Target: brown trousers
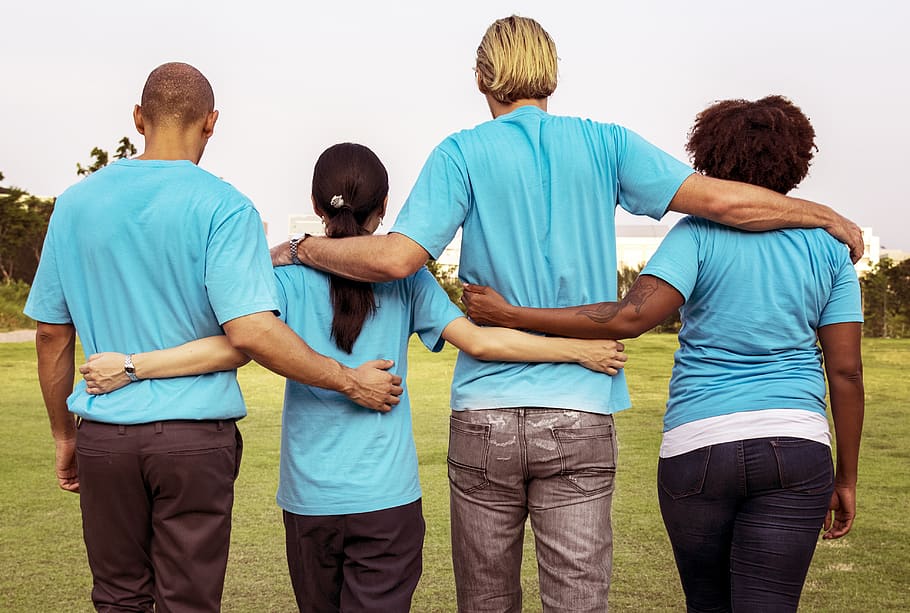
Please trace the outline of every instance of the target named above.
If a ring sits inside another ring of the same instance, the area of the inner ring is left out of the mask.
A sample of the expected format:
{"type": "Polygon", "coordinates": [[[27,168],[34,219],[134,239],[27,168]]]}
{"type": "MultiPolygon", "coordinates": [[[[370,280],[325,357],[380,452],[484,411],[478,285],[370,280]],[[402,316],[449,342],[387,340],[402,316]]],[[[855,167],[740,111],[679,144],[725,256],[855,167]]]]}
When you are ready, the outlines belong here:
{"type": "Polygon", "coordinates": [[[305,516],[283,511],[288,567],[299,611],[305,613],[407,613],[422,570],[422,550],[426,526],[422,514],[422,503],[419,499],[411,503],[383,510],[345,515],[305,516]]]}
{"type": "Polygon", "coordinates": [[[112,612],[118,611],[197,612],[220,610],[229,545],[234,482],[241,462],[242,440],[234,421],[168,421],[137,425],[121,426],[82,420],[78,427],[77,456],[84,538],[93,580],[92,600],[97,611],[112,612]]]}

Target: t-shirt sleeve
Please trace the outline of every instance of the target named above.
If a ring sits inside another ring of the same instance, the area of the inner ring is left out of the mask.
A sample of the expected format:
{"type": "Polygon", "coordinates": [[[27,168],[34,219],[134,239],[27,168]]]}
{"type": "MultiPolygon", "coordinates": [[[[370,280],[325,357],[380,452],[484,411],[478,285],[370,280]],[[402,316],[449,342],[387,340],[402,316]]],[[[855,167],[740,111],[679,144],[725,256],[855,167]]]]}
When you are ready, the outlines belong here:
{"type": "Polygon", "coordinates": [[[274,274],[261,220],[255,208],[248,202],[225,218],[216,221],[210,233],[206,253],[205,283],[209,301],[219,324],[253,313],[278,310],[274,274]]]}
{"type": "Polygon", "coordinates": [[[856,272],[849,258],[847,248],[841,244],[837,244],[836,247],[839,253],[840,261],[829,298],[822,311],[819,321],[818,327],[840,323],[864,321],[860,288],[856,272]]]}
{"type": "Polygon", "coordinates": [[[419,244],[435,259],[440,256],[466,218],[469,208],[470,197],[465,173],[453,157],[440,146],[433,151],[422,169],[412,190],[397,218],[391,231],[405,235],[419,244]]]}
{"type": "Polygon", "coordinates": [[[276,283],[276,290],[278,306],[280,311],[279,318],[285,323],[287,323],[288,311],[288,287],[292,285],[292,281],[287,273],[290,266],[282,266],[273,269],[276,283]]]}
{"type": "Polygon", "coordinates": [[[697,225],[691,217],[686,217],[679,221],[670,231],[661,243],[658,249],[640,273],[657,277],[672,285],[688,302],[696,283],[698,275],[699,247],[697,225]]]}
{"type": "Polygon", "coordinates": [[[451,322],[460,317],[464,316],[460,309],[451,301],[448,295],[426,268],[422,268],[413,277],[412,301],[413,315],[412,332],[417,333],[423,343],[430,351],[439,352],[444,346],[445,342],[442,336],[443,331],[451,322]]]}
{"type": "Polygon", "coordinates": [[[630,213],[649,216],[658,220],[665,214],[670,203],[681,185],[694,171],[687,165],[652,144],[634,132],[620,126],[612,126],[615,130],[616,147],[619,153],[618,169],[619,194],[617,203],[630,213]]]}
{"type": "Polygon", "coordinates": [[[58,269],[56,255],[56,216],[52,216],[44,242],[38,268],[30,290],[24,310],[25,314],[36,321],[54,324],[68,324],[73,322],[65,297],[58,269]]]}

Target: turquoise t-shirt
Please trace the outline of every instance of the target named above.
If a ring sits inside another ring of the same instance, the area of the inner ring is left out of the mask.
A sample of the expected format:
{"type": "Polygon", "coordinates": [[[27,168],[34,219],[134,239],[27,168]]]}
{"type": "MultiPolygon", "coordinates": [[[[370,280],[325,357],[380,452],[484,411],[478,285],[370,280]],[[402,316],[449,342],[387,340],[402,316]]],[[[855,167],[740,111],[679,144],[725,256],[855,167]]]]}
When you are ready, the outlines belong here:
{"type": "MultiPolygon", "coordinates": [[[[57,199],[36,275],[24,312],[41,323],[74,324],[86,354],[108,351],[136,353],[171,347],[199,338],[222,334],[221,324],[244,315],[277,309],[273,275],[261,219],[250,201],[235,188],[188,161],[120,160],[71,187],[57,199]]],[[[106,423],[131,424],[177,419],[222,419],[243,417],[246,411],[234,370],[197,376],[142,380],[108,394],[89,396],[81,380],[68,400],[70,411],[85,418],[106,423]]]]}
{"type": "MultiPolygon", "coordinates": [[[[448,137],[431,153],[392,230],[410,237],[437,258],[461,226],[463,231],[459,276],[467,282],[492,286],[513,304],[532,307],[562,307],[616,299],[615,206],[619,205],[633,213],[660,218],[691,169],[621,126],[568,117],[553,116],[533,106],[524,106],[506,115],[448,137]]],[[[514,364],[478,361],[460,352],[452,387],[452,407],[457,410],[526,406],[575,409],[604,414],[627,408],[630,404],[624,376],[609,377],[573,364],[514,364]]]]}
{"type": "Polygon", "coordinates": [[[863,322],[859,284],[846,247],[822,230],[792,229],[759,233],[743,232],[698,218],[685,217],[672,229],[641,273],[664,279],[687,299],[680,311],[682,322],[663,430],[704,418],[758,409],[801,409],[825,414],[825,381],[816,330],[835,323],[863,322]]]}
{"type": "MultiPolygon", "coordinates": [[[[280,477],[276,502],[284,509],[298,515],[325,515],[359,513],[395,507],[415,501],[421,496],[416,452],[411,425],[411,409],[406,384],[399,404],[386,414],[358,406],[342,394],[289,381],[286,385],[281,438],[280,477]]],[[[366,321],[350,355],[336,347],[330,335],[333,312],[330,299],[328,275],[302,266],[286,266],[275,269],[282,313],[286,323],[316,351],[352,368],[374,359],[391,359],[396,361],[392,371],[406,379],[408,340],[416,332],[425,346],[435,353],[443,348],[442,332],[448,324],[463,315],[425,268],[402,280],[373,284],[377,312],[366,321]]]]}

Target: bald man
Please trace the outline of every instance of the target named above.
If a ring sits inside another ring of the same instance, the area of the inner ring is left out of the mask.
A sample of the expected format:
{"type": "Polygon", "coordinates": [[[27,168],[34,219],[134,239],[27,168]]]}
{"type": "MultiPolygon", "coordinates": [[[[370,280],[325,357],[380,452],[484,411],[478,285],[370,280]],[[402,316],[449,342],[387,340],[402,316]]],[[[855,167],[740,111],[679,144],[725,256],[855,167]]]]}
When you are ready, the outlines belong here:
{"type": "Polygon", "coordinates": [[[170,63],[156,68],[149,76],[134,112],[135,127],[145,138],[144,153],[139,158],[118,161],[73,186],[58,198],[25,312],[37,322],[38,373],[56,447],[56,474],[61,489],[80,493],[84,537],[94,585],[91,598],[98,611],[219,611],[229,544],[234,484],[243,447],[235,422],[246,413],[234,370],[249,358],[236,358],[216,374],[143,380],[132,354],[176,345],[225,332],[234,347],[278,373],[300,382],[341,392],[365,407],[385,411],[398,402],[401,379],[386,371],[393,363],[381,359],[352,370],[314,352],[278,319],[272,269],[260,217],[250,201],[230,185],[197,167],[217,120],[212,88],[203,74],[188,64],[170,63]],[[124,371],[133,383],[109,394],[90,396],[83,381],[73,389],[75,337],[78,332],[86,355],[125,349],[124,371]]]}

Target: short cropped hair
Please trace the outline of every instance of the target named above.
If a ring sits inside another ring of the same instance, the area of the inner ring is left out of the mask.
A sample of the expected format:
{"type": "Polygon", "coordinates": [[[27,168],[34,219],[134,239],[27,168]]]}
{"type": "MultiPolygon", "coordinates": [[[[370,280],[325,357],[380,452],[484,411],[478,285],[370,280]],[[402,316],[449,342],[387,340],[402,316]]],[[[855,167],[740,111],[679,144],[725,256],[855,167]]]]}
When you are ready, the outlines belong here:
{"type": "Polygon", "coordinates": [[[508,104],[523,99],[541,99],[550,96],[555,90],[557,83],[557,57],[555,45],[551,37],[535,20],[514,15],[496,21],[487,30],[477,50],[475,69],[479,78],[479,85],[482,92],[490,95],[500,103],[508,104]]]}
{"type": "Polygon", "coordinates": [[[698,114],[689,135],[686,147],[694,168],[707,176],[755,184],[785,194],[798,185],[808,173],[811,160],[817,148],[814,142],[815,132],[809,120],[797,106],[783,96],[772,95],[753,102],[742,100],[728,100],[717,102],[698,114]]]}
{"type": "Polygon", "coordinates": [[[162,64],[151,72],[142,91],[141,104],[143,118],[153,125],[162,126],[188,127],[201,120],[214,110],[214,96],[210,83],[200,71],[188,64],[177,62],[162,64]]]}

